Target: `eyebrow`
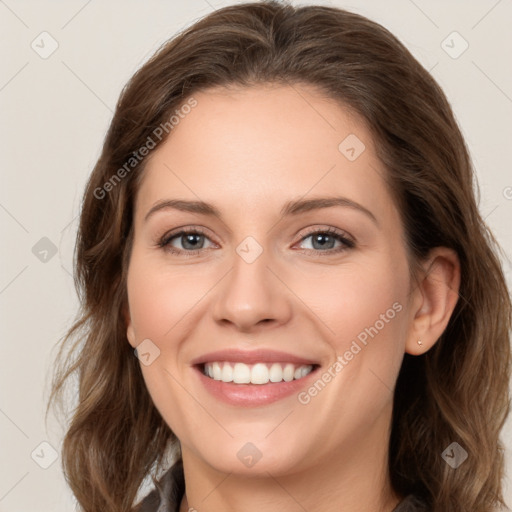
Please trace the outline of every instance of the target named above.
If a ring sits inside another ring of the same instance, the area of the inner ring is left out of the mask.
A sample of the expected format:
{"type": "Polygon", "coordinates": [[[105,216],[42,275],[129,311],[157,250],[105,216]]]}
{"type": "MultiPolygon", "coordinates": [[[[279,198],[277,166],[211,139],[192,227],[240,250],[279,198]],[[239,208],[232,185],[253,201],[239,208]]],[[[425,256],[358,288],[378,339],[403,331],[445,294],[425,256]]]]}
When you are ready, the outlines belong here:
{"type": "MultiPolygon", "coordinates": [[[[356,210],[364,214],[374,222],[378,227],[378,222],[376,216],[368,209],[356,202],[347,198],[338,196],[336,197],[321,197],[304,200],[304,199],[293,200],[285,203],[280,212],[281,217],[298,215],[298,214],[324,208],[339,206],[346,207],[356,210]]],[[[217,217],[222,221],[222,216],[219,210],[211,204],[203,201],[194,201],[178,199],[168,199],[159,201],[153,205],[146,215],[144,220],[146,221],[155,213],[162,210],[173,209],[188,212],[217,217]]]]}

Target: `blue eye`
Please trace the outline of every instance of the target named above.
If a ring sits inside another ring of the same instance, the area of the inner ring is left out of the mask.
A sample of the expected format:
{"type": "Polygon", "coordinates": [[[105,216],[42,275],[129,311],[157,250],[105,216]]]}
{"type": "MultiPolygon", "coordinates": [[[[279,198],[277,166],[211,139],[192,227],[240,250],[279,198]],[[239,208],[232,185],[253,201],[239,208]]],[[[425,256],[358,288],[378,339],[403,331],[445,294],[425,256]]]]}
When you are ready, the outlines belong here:
{"type": "Polygon", "coordinates": [[[338,253],[354,247],[355,243],[343,234],[332,228],[327,229],[319,230],[318,229],[308,234],[301,239],[301,243],[310,238],[311,238],[311,244],[312,248],[306,248],[307,253],[313,251],[313,252],[322,253],[322,255],[331,255],[334,253],[338,253]],[[340,244],[336,249],[335,246],[336,240],[340,244]]]}
{"type": "MultiPolygon", "coordinates": [[[[158,243],[159,247],[171,253],[187,257],[197,255],[215,245],[200,228],[187,228],[174,233],[164,235],[158,243]],[[210,247],[205,247],[206,240],[210,243],[210,247]],[[177,242],[182,247],[175,247],[177,242]]],[[[355,247],[355,243],[343,233],[333,228],[321,229],[317,229],[302,237],[300,244],[311,237],[311,247],[303,249],[301,251],[309,254],[314,253],[320,255],[329,255],[336,254],[351,248],[355,247]]]]}
{"type": "Polygon", "coordinates": [[[199,254],[204,247],[205,240],[209,240],[207,236],[198,228],[191,229],[184,229],[176,233],[170,235],[165,235],[159,243],[159,246],[172,253],[183,254],[184,252],[187,256],[199,254]],[[181,243],[183,248],[176,248],[173,244],[174,239],[181,243]]]}

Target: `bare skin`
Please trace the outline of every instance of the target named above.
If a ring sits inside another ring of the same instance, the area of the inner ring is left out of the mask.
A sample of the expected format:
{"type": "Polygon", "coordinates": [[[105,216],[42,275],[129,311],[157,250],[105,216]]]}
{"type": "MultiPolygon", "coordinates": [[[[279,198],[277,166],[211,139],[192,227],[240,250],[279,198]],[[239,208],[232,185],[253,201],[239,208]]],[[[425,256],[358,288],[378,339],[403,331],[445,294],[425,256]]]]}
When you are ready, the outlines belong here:
{"type": "Polygon", "coordinates": [[[133,348],[148,338],[161,352],[150,366],[141,365],[146,385],[160,413],[181,442],[187,492],[179,511],[297,512],[302,511],[343,512],[377,511],[390,512],[403,497],[396,494],[390,485],[387,463],[394,386],[404,354],[420,355],[431,348],[445,329],[457,301],[460,276],[459,263],[453,251],[438,247],[431,253],[416,284],[410,280],[403,230],[398,211],[382,177],[386,171],[376,156],[373,139],[361,119],[309,87],[296,85],[213,90],[195,95],[198,105],[174,128],[169,139],[151,154],[136,200],[134,219],[135,233],[128,275],[127,339],[133,348]],[[190,361],[209,351],[235,347],[244,350],[260,348],[280,350],[319,361],[321,375],[349,350],[353,341],[371,325],[378,329],[321,391],[302,404],[296,394],[261,407],[239,407],[219,401],[205,389],[190,361]],[[279,212],[287,201],[341,196],[364,207],[334,206],[283,216],[279,212]],[[164,207],[146,215],[160,201],[171,199],[209,202],[219,210],[223,218],[164,207]],[[235,249],[248,237],[252,237],[263,251],[252,263],[246,262],[235,249]],[[366,146],[353,162],[337,146],[352,133],[366,146]],[[261,452],[261,459],[250,468],[242,464],[236,453],[249,441],[261,452]],[[158,241],[182,228],[203,229],[192,243],[199,251],[192,255],[185,236],[167,237],[167,246],[161,247],[158,241]],[[314,241],[327,229],[335,230],[322,245],[314,241]],[[352,248],[343,242],[340,235],[354,242],[352,248]]]}

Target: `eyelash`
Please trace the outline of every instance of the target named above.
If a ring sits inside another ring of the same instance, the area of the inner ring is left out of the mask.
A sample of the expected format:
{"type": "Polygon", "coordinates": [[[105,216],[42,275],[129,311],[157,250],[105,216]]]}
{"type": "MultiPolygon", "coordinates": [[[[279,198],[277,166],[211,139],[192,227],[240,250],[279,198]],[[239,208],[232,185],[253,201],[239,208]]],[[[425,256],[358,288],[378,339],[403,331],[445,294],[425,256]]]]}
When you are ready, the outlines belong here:
{"type": "MultiPolygon", "coordinates": [[[[325,234],[333,236],[341,242],[343,246],[333,249],[323,251],[312,249],[302,249],[298,252],[309,254],[313,252],[317,255],[327,256],[340,253],[347,250],[355,247],[355,242],[349,238],[343,233],[333,228],[321,229],[315,228],[303,235],[299,242],[301,242],[313,235],[320,234],[325,234]]],[[[171,246],[170,242],[175,239],[187,234],[197,234],[202,235],[208,238],[205,232],[200,227],[194,228],[184,228],[177,232],[164,235],[158,243],[159,247],[173,254],[182,255],[186,257],[192,257],[207,249],[185,250],[177,249],[171,246]]]]}

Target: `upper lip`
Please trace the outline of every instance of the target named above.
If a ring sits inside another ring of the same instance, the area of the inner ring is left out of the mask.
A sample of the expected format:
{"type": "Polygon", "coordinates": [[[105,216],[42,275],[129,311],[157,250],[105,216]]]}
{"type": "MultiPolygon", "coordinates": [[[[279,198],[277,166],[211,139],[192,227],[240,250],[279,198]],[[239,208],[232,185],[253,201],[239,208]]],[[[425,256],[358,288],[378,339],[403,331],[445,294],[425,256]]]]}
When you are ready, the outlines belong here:
{"type": "Polygon", "coordinates": [[[260,362],[287,362],[304,365],[319,365],[318,361],[316,361],[285,352],[265,349],[259,349],[247,351],[233,348],[206,353],[198,357],[191,361],[192,366],[211,362],[220,361],[240,362],[248,364],[252,364],[260,362]]]}

